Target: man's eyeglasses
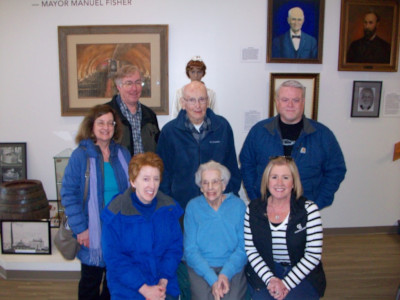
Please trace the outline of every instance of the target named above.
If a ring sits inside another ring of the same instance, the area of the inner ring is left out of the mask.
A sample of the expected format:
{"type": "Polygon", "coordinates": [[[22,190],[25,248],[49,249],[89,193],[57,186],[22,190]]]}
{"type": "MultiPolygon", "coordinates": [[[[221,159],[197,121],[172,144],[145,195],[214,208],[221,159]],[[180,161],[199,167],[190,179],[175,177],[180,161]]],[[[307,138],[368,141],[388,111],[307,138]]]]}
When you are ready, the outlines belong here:
{"type": "Polygon", "coordinates": [[[96,125],[100,127],[114,127],[116,124],[116,122],[114,121],[105,122],[103,121],[95,121],[96,125]]]}
{"type": "Polygon", "coordinates": [[[125,87],[130,88],[135,85],[135,86],[140,87],[138,86],[142,86],[145,84],[140,80],[138,80],[134,82],[132,81],[127,81],[120,84],[125,87]]]}
{"type": "Polygon", "coordinates": [[[207,102],[208,98],[206,97],[201,97],[197,99],[195,98],[183,98],[185,101],[192,105],[194,105],[198,102],[200,104],[205,104],[207,102]]]}

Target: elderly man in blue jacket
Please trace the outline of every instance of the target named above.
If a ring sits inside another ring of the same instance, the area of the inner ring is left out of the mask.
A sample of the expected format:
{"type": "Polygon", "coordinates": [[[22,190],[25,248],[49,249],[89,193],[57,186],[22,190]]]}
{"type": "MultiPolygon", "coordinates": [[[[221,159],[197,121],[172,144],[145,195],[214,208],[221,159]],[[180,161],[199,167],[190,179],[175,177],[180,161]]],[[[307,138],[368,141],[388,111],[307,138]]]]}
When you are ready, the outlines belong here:
{"type": "Polygon", "coordinates": [[[261,197],[260,191],[261,179],[265,168],[272,157],[281,156],[291,157],[296,162],[300,175],[305,197],[315,202],[320,209],[332,204],[334,196],[345,176],[346,170],[344,158],[340,147],[333,133],[325,125],[304,117],[305,95],[305,87],[299,82],[295,80],[289,80],[282,83],[276,92],[275,98],[278,115],[274,117],[261,121],[254,125],[247,136],[240,154],[241,171],[244,185],[249,199],[252,200],[261,197]]]}
{"type": "Polygon", "coordinates": [[[233,133],[230,125],[226,119],[221,116],[214,114],[212,110],[208,108],[208,99],[206,86],[202,82],[194,81],[184,87],[183,96],[181,99],[182,108],[177,117],[169,122],[162,128],[157,147],[157,153],[162,159],[164,163],[163,179],[160,186],[160,190],[175,199],[184,209],[189,200],[202,194],[199,188],[195,183],[195,174],[200,164],[213,160],[220,163],[228,168],[231,173],[231,179],[225,191],[228,193],[232,192],[237,195],[239,191],[241,183],[241,177],[238,165],[234,142],[233,133]]]}
{"type": "Polygon", "coordinates": [[[301,30],[304,22],[304,15],[303,10],[299,7],[294,7],[288,11],[288,16],[287,21],[291,29],[279,36],[273,39],[272,46],[272,58],[307,59],[316,59],[318,55],[318,47],[316,39],[312,36],[308,34],[301,30]]]}

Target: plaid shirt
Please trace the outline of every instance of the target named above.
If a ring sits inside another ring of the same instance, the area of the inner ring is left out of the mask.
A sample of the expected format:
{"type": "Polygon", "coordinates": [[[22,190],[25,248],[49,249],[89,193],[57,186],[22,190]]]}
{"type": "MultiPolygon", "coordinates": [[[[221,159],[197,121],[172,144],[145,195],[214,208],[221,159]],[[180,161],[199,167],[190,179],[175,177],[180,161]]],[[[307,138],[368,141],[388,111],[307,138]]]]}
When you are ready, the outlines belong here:
{"type": "Polygon", "coordinates": [[[195,127],[190,121],[187,115],[186,114],[185,126],[192,134],[192,135],[196,140],[199,143],[205,136],[209,130],[211,126],[211,120],[206,115],[203,123],[198,131],[195,127]]]}
{"type": "Polygon", "coordinates": [[[118,103],[122,113],[126,118],[130,124],[132,129],[132,134],[134,151],[134,155],[144,152],[141,135],[141,129],[142,111],[140,102],[138,102],[137,106],[137,110],[135,114],[132,114],[128,108],[119,95],[117,98],[118,103]]]}

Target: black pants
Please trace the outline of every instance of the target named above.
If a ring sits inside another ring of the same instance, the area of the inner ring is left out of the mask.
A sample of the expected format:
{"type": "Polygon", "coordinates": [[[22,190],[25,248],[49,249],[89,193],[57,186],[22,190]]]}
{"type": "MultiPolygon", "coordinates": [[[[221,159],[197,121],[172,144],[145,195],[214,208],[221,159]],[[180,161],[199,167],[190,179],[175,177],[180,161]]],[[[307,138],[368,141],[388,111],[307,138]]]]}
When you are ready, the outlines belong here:
{"type": "Polygon", "coordinates": [[[93,266],[90,266],[85,264],[81,264],[81,278],[79,282],[79,291],[78,289],[79,300],[110,300],[110,296],[109,291],[107,285],[105,268],[93,266]],[[103,280],[102,289],[101,284],[103,280]],[[104,280],[102,279],[104,275],[104,280]]]}

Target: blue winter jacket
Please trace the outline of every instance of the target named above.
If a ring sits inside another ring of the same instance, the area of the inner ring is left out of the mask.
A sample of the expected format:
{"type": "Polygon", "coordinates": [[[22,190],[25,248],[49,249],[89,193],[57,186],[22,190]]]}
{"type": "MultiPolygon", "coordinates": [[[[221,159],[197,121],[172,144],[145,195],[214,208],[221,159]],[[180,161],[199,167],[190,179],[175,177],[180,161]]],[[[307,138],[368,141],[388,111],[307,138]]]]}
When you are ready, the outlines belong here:
{"type": "Polygon", "coordinates": [[[129,188],[122,194],[113,199],[103,211],[101,216],[103,221],[102,240],[103,255],[106,264],[108,285],[112,300],[145,299],[138,291],[143,284],[156,285],[162,277],[168,280],[166,293],[175,297],[179,296],[179,289],[176,271],[183,255],[183,239],[179,219],[183,212],[182,208],[170,197],[160,192],[153,201],[157,201],[155,211],[149,218],[140,214],[133,204],[132,196],[134,192],[129,188]]]}
{"type": "Polygon", "coordinates": [[[241,185],[241,178],[235,148],[233,134],[231,127],[226,119],[213,113],[212,109],[207,109],[207,115],[211,121],[211,128],[203,139],[198,143],[191,133],[185,126],[186,114],[186,110],[181,110],[177,118],[171,121],[164,126],[159,137],[156,153],[162,158],[164,165],[163,179],[160,186],[160,190],[177,200],[184,209],[189,200],[202,194],[199,188],[195,183],[195,174],[200,164],[213,160],[220,163],[228,168],[231,174],[230,182],[226,188],[225,193],[233,192],[237,196],[241,185]]]}
{"type": "MultiPolygon", "coordinates": [[[[97,192],[100,211],[104,208],[104,203],[103,195],[104,191],[103,163],[103,159],[100,148],[94,144],[92,140],[89,139],[81,141],[78,147],[73,152],[66,168],[62,182],[61,195],[61,200],[68,218],[68,223],[75,235],[79,234],[88,229],[88,200],[90,196],[90,184],[88,184],[87,198],[83,207],[83,201],[85,185],[85,175],[87,167],[87,161],[90,156],[96,158],[96,164],[97,170],[101,170],[97,174],[97,192]]],[[[123,155],[128,165],[130,160],[130,155],[127,149],[111,140],[110,147],[110,155],[109,160],[114,172],[115,177],[117,182],[119,191],[122,192],[126,190],[129,185],[128,179],[122,167],[118,158],[118,149],[121,149],[123,155]]],[[[91,265],[89,258],[89,248],[82,246],[77,255],[83,264],[91,265]]],[[[101,261],[99,266],[104,267],[104,261],[101,261]]]]}
{"type": "MultiPolygon", "coordinates": [[[[292,150],[292,156],[299,170],[300,175],[305,197],[315,202],[320,209],[332,204],[334,196],[345,176],[346,170],[344,158],[340,147],[334,135],[327,127],[320,123],[310,119],[303,117],[303,121],[304,127],[292,150]]],[[[256,199],[261,197],[260,186],[263,173],[269,161],[270,157],[284,155],[284,151],[279,130],[279,114],[278,116],[263,120],[254,125],[247,136],[240,154],[241,170],[245,189],[250,200],[256,199]]]]}

